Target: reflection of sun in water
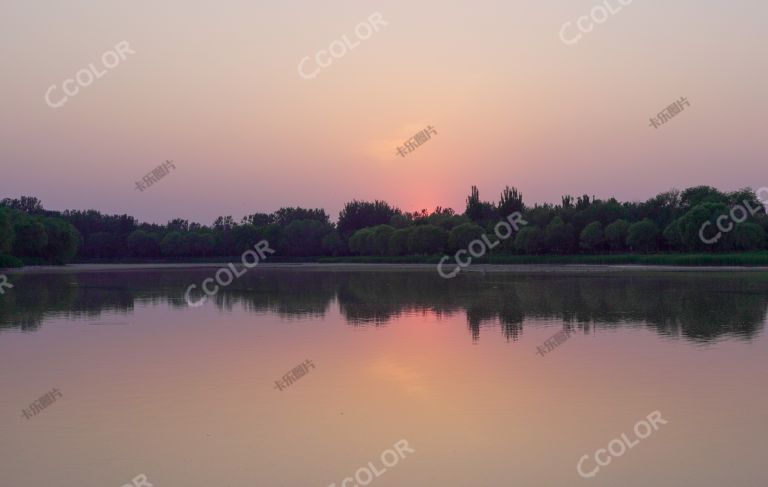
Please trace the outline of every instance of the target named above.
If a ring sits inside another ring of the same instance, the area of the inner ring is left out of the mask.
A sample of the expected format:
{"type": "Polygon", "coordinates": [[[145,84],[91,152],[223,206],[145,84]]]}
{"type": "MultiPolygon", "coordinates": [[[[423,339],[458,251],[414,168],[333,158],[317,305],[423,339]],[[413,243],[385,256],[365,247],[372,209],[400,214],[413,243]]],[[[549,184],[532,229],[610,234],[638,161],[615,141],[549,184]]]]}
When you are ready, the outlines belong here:
{"type": "Polygon", "coordinates": [[[405,159],[397,154],[397,147],[403,147],[405,142],[419,132],[426,129],[429,123],[425,122],[411,122],[400,127],[392,132],[392,133],[387,139],[375,139],[370,142],[365,151],[366,155],[380,161],[393,161],[405,159]]]}
{"type": "Polygon", "coordinates": [[[403,390],[406,394],[424,399],[431,395],[424,375],[416,370],[412,367],[387,359],[381,359],[369,365],[371,373],[379,379],[384,380],[403,390]]]}

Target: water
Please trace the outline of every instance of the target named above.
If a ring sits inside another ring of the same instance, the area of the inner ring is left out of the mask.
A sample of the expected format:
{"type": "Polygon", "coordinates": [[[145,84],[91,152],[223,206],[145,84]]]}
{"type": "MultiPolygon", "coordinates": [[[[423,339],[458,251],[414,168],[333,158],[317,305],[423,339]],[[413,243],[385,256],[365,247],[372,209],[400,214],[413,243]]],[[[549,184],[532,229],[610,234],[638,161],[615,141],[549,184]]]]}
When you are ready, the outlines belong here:
{"type": "Polygon", "coordinates": [[[187,306],[182,293],[212,274],[214,269],[107,272],[64,272],[9,275],[15,287],[0,298],[0,486],[122,487],[141,474],[155,487],[340,486],[348,476],[367,482],[369,461],[378,474],[370,486],[764,486],[768,480],[764,467],[768,412],[765,374],[768,362],[764,329],[768,299],[768,275],[761,273],[627,273],[465,274],[446,282],[433,271],[287,270],[255,268],[198,309],[187,306]],[[596,471],[595,452],[626,433],[633,447],[596,471]],[[656,410],[665,421],[637,444],[633,426],[656,410]],[[56,400],[27,420],[21,411],[55,387],[56,400]],[[275,382],[309,359],[306,374],[289,384],[275,382]],[[545,353],[544,341],[563,329],[569,338],[545,353]],[[596,474],[582,479],[576,465],[586,455],[581,472],[596,474]]]}

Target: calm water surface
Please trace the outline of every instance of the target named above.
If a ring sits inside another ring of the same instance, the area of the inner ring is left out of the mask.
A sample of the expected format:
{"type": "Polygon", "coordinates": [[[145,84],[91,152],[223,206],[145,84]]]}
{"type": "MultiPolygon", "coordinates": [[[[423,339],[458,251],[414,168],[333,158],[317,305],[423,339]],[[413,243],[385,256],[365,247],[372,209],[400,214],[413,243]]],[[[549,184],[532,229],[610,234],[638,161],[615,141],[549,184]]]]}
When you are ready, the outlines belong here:
{"type": "Polygon", "coordinates": [[[381,454],[403,438],[413,450],[371,482],[371,486],[766,486],[765,449],[768,436],[768,345],[764,331],[768,301],[768,275],[759,273],[464,274],[447,282],[433,272],[277,270],[255,268],[198,309],[187,306],[182,293],[212,274],[215,269],[10,274],[14,288],[0,298],[0,485],[11,487],[121,487],[141,473],[156,487],[337,486],[371,461],[382,472],[381,454]],[[587,479],[577,473],[577,463],[586,454],[583,471],[595,470],[594,453],[625,433],[634,440],[633,425],[657,410],[667,423],[587,479]],[[55,387],[62,395],[28,420],[21,411],[55,387]],[[307,374],[281,390],[275,383],[307,360],[312,361],[307,374]],[[543,342],[562,330],[570,338],[545,354],[543,342]]]}

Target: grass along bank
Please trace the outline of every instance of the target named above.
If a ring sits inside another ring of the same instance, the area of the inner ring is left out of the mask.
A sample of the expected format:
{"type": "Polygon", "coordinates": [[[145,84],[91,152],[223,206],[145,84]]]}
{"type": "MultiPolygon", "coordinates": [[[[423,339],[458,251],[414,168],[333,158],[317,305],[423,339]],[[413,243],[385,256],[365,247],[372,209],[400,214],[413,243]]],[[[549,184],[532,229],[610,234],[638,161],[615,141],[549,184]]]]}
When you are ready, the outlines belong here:
{"type": "MultiPolygon", "coordinates": [[[[768,250],[757,252],[723,253],[668,253],[646,254],[614,254],[592,255],[493,255],[477,259],[473,259],[473,263],[488,264],[572,264],[595,265],[658,265],[681,266],[768,266],[768,250]]],[[[400,257],[376,256],[327,257],[319,258],[317,262],[324,263],[438,263],[444,255],[434,255],[430,256],[404,256],[400,257]]]]}

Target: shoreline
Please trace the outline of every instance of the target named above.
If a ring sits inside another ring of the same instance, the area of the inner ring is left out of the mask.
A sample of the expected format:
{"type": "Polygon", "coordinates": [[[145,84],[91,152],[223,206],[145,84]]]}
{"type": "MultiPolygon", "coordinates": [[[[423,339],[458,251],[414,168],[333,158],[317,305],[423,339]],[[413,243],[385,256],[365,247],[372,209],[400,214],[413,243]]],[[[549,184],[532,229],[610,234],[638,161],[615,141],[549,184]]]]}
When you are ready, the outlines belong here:
{"type": "MultiPolygon", "coordinates": [[[[460,273],[585,273],[610,272],[768,272],[768,266],[689,266],[667,265],[625,264],[474,264],[462,269],[460,273]]],[[[69,264],[61,266],[29,266],[1,270],[5,274],[43,274],[50,273],[115,272],[151,270],[182,270],[226,267],[228,263],[172,263],[122,264],[69,264]]],[[[428,271],[437,273],[436,264],[414,263],[265,263],[259,265],[253,269],[324,271],[428,271]]],[[[442,267],[447,271],[453,270],[456,266],[447,264],[442,267]]],[[[234,264],[240,268],[243,264],[234,264]]]]}

